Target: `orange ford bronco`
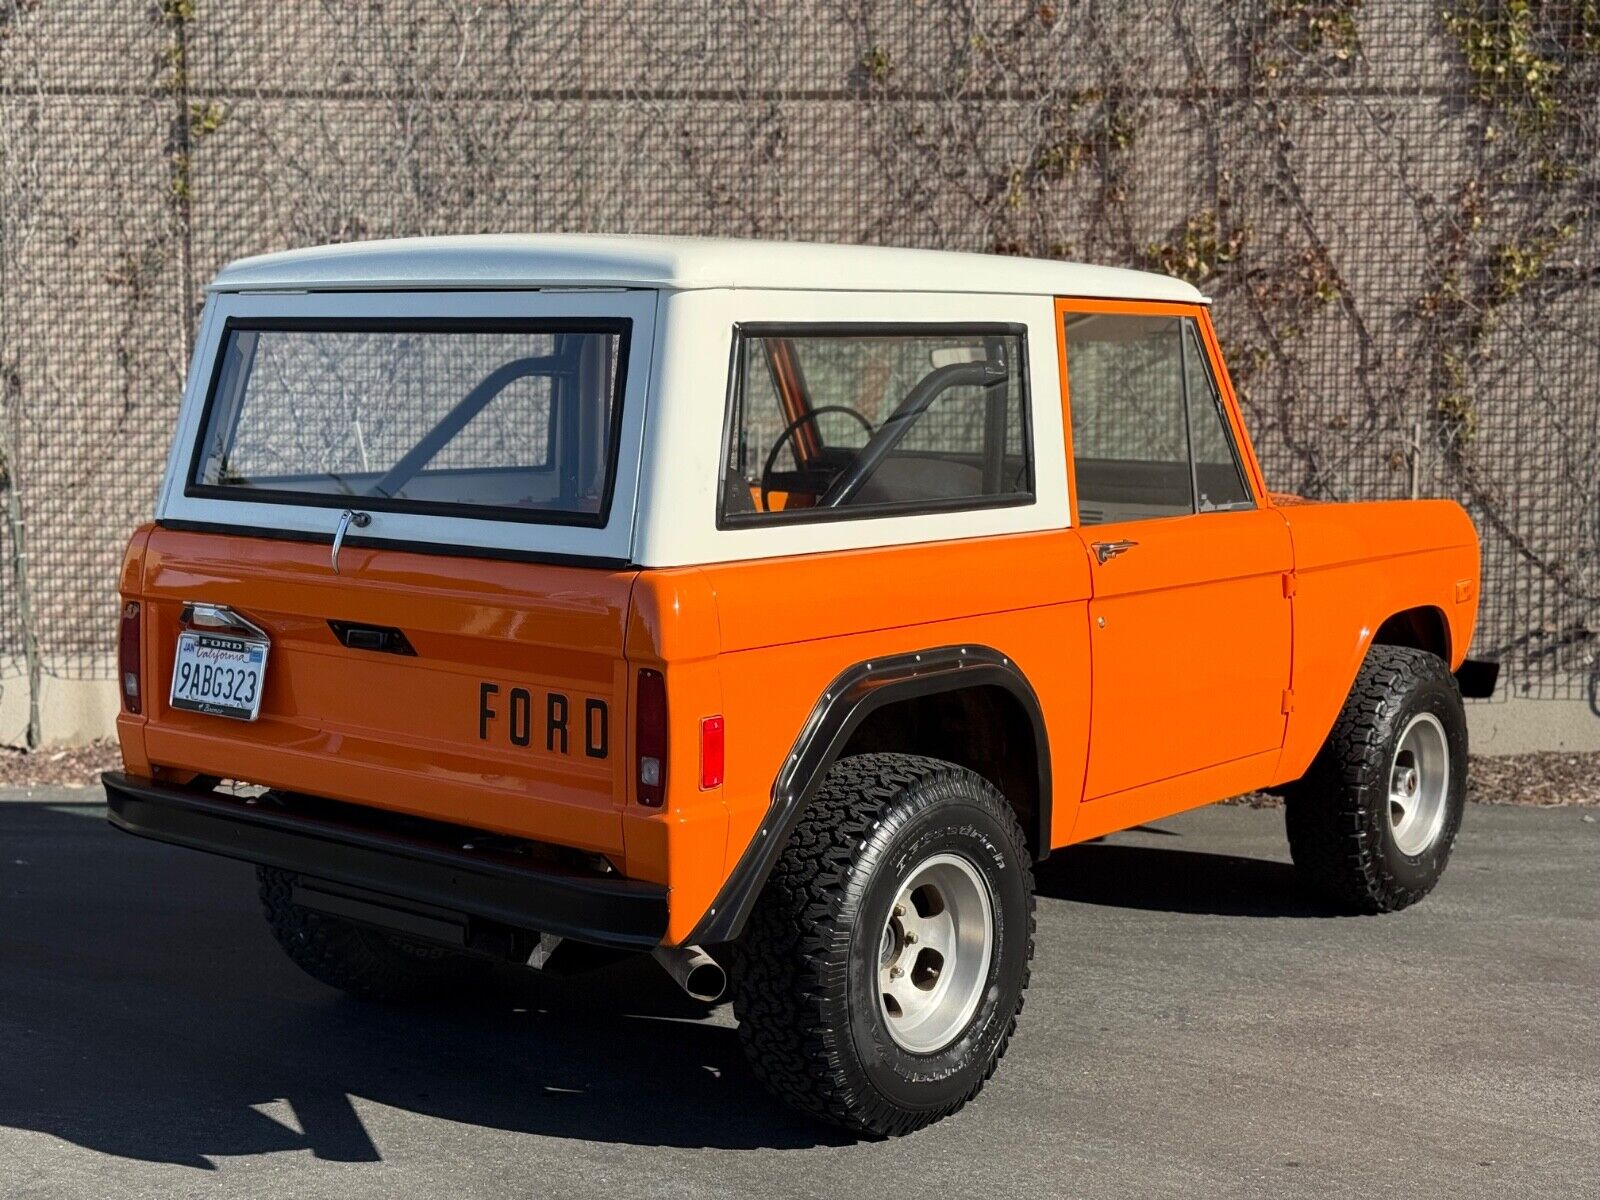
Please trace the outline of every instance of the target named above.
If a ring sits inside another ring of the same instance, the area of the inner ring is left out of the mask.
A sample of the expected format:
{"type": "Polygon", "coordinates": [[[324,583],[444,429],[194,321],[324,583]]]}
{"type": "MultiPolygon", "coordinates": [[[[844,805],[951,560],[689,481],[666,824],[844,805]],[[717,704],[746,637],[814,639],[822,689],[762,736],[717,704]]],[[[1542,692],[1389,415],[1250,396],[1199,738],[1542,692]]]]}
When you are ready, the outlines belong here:
{"type": "Polygon", "coordinates": [[[1284,790],[1294,863],[1334,905],[1375,913],[1418,901],[1440,878],[1462,815],[1467,742],[1460,694],[1490,684],[1491,670],[1462,670],[1479,600],[1477,538],[1462,509],[1447,502],[1305,503],[1267,491],[1201,294],[1155,274],[1049,262],[888,249],[634,238],[476,237],[341,245],[249,259],[227,267],[212,284],[155,520],[134,534],[121,576],[121,772],[105,777],[112,822],[127,831],[256,863],[268,922],[290,958],[320,981],[369,997],[467,985],[490,958],[549,968],[584,946],[654,953],[690,994],[714,1000],[727,980],[753,1071],[803,1111],[868,1134],[904,1133],[959,1109],[991,1074],[1017,1022],[1034,947],[1031,863],[1057,849],[1255,788],[1284,790]]]}

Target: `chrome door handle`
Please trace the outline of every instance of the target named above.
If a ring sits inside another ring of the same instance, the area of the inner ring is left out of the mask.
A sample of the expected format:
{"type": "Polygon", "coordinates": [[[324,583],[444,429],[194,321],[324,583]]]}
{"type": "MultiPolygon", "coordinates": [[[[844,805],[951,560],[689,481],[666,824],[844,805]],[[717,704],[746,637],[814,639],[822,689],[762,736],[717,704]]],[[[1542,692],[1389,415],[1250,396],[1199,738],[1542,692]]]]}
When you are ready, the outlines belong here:
{"type": "Polygon", "coordinates": [[[1094,542],[1092,546],[1099,563],[1103,564],[1115,557],[1138,545],[1137,541],[1129,540],[1121,540],[1110,542],[1094,542]]]}

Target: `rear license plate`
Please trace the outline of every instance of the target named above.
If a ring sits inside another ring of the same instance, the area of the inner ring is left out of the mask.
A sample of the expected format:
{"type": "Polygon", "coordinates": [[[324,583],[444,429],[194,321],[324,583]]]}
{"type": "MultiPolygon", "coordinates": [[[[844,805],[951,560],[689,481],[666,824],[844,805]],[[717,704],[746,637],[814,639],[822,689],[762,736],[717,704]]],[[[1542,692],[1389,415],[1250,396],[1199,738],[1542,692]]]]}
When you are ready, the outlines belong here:
{"type": "Polygon", "coordinates": [[[259,716],[268,645],[265,640],[186,631],[180,634],[176,653],[170,704],[174,708],[254,722],[259,716]]]}

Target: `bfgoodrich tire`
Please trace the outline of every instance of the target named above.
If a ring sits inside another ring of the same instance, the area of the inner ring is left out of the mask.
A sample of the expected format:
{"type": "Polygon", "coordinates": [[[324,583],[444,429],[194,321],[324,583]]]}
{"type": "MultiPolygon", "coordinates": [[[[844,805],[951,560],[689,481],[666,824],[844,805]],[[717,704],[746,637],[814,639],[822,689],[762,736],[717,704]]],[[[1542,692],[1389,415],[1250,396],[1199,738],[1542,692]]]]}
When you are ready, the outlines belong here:
{"type": "Polygon", "coordinates": [[[257,871],[260,895],[270,930],[290,960],[320,982],[366,1000],[393,1002],[437,999],[462,992],[487,978],[487,962],[481,958],[376,930],[291,903],[294,874],[261,866],[257,871]]]}
{"type": "Polygon", "coordinates": [[[972,772],[932,758],[877,753],[844,759],[829,771],[769,880],[738,946],[733,997],[741,1038],[754,1072],[776,1095],[806,1113],[858,1133],[884,1136],[908,1133],[953,1113],[975,1096],[993,1072],[1015,1028],[1029,976],[1035,926],[1029,851],[1011,808],[995,788],[972,772]]]}
{"type": "Polygon", "coordinates": [[[1286,823],[1292,858],[1303,878],[1328,900],[1344,910],[1366,913],[1394,911],[1417,902],[1436,885],[1448,862],[1464,811],[1467,733],[1460,691],[1446,663],[1431,653],[1411,648],[1376,646],[1370,650],[1331,733],[1306,776],[1286,792],[1286,823]]]}

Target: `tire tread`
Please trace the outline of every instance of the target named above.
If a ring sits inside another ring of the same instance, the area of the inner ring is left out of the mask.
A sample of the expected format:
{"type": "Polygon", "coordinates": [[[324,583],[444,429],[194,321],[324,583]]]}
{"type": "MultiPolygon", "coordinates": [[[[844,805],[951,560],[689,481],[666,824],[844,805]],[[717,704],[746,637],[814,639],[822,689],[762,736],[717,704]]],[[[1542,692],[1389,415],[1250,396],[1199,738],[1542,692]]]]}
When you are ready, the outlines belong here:
{"type": "MultiPolygon", "coordinates": [[[[908,819],[920,810],[904,802],[907,792],[942,782],[962,785],[965,801],[985,806],[1011,831],[1013,847],[1023,871],[1027,897],[1027,959],[1031,960],[1035,922],[1031,871],[1024,837],[1010,806],[995,788],[976,774],[940,760],[900,753],[877,753],[844,758],[829,771],[775,867],[739,945],[733,998],[741,1039],[753,1072],[772,1092],[806,1114],[859,1133],[897,1137],[956,1112],[977,1095],[1005,1052],[1021,1009],[1021,995],[985,1071],[962,1095],[933,1109],[907,1110],[883,1098],[844,1068],[838,1042],[849,1035],[826,1015],[840,1009],[849,980],[839,964],[849,934],[841,919],[861,848],[884,826],[908,819]]],[[[1023,964],[1022,991],[1028,984],[1028,963],[1023,964]]]]}
{"type": "Polygon", "coordinates": [[[1286,827],[1292,858],[1298,871],[1311,886],[1342,908],[1363,914],[1395,911],[1420,901],[1433,887],[1449,855],[1454,830],[1447,825],[1439,851],[1438,871],[1423,885],[1404,886],[1394,875],[1381,851],[1387,817],[1372,789],[1386,788],[1390,729],[1406,698],[1428,685],[1443,684],[1454,692],[1459,706],[1459,688],[1446,663],[1434,654],[1414,648],[1380,645],[1370,649],[1330,734],[1304,778],[1286,789],[1286,827]]]}

